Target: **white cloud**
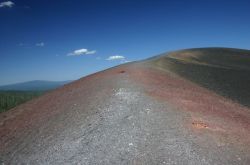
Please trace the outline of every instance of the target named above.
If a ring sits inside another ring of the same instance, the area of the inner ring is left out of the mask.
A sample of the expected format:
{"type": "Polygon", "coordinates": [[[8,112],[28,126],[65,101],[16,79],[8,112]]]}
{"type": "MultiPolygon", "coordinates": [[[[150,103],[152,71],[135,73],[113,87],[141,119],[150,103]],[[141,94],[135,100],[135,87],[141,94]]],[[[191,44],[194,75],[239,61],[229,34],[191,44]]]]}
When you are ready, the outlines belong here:
{"type": "Polygon", "coordinates": [[[108,61],[115,60],[124,60],[125,58],[125,57],[120,55],[116,55],[114,56],[110,56],[105,60],[110,60],[108,61]]]}
{"type": "Polygon", "coordinates": [[[38,43],[35,45],[41,47],[45,46],[45,43],[43,42],[39,43],[38,43]]]}
{"type": "Polygon", "coordinates": [[[96,50],[93,50],[89,51],[88,49],[82,48],[83,49],[79,49],[74,51],[70,53],[68,53],[68,56],[75,56],[86,55],[95,54],[96,52],[96,50]]]}
{"type": "Polygon", "coordinates": [[[86,54],[95,54],[96,52],[96,50],[91,50],[93,51],[87,51],[86,54]]]}
{"type": "Polygon", "coordinates": [[[11,1],[4,1],[6,2],[1,2],[0,4],[0,8],[8,7],[9,8],[13,7],[15,4],[11,1]]]}

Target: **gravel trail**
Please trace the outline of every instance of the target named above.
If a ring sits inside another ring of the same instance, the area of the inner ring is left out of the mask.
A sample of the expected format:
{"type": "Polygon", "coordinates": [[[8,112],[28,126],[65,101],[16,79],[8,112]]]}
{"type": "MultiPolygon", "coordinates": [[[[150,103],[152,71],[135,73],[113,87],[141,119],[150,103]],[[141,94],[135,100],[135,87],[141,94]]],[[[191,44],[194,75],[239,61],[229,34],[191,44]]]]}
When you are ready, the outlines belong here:
{"type": "MultiPolygon", "coordinates": [[[[170,99],[160,99],[149,94],[148,90],[158,92],[153,89],[157,88],[153,82],[146,83],[143,79],[140,81],[134,77],[140,78],[141,74],[139,71],[144,72],[145,65],[132,63],[111,69],[86,77],[47,94],[44,96],[20,106],[6,113],[0,115],[0,129],[1,133],[0,152],[0,158],[4,164],[100,164],[177,164],[207,165],[210,164],[249,164],[250,160],[249,150],[239,147],[239,149],[234,141],[220,145],[213,140],[214,136],[210,133],[207,125],[198,122],[192,124],[196,127],[201,127],[196,133],[191,126],[186,126],[193,118],[194,112],[186,111],[179,107],[170,99]],[[201,145],[201,143],[207,143],[207,145],[201,145]]],[[[230,134],[225,134],[220,138],[227,138],[230,134]]],[[[247,142],[243,145],[249,146],[247,142]]],[[[144,78],[150,75],[143,75],[144,78]]]]}

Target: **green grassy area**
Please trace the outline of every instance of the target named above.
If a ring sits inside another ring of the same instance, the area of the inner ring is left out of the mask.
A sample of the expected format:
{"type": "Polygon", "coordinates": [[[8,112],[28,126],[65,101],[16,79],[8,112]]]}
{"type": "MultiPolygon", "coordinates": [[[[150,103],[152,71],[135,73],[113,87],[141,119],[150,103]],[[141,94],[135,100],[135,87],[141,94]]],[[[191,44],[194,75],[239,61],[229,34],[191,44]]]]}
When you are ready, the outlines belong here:
{"type": "Polygon", "coordinates": [[[0,91],[0,113],[8,110],[15,107],[16,106],[32,99],[37,97],[43,94],[45,92],[41,91],[0,91]]]}

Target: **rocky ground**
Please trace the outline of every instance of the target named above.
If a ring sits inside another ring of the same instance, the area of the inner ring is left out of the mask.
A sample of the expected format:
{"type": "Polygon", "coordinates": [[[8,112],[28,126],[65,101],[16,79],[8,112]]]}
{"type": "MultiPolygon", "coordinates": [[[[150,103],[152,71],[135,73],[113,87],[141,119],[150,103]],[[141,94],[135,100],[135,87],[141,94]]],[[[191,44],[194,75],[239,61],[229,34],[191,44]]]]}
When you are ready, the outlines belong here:
{"type": "Polygon", "coordinates": [[[173,73],[157,69],[144,62],[127,64],[88,76],[65,86],[7,112],[0,115],[0,158],[3,164],[151,164],[226,164],[250,164],[250,113],[249,108],[236,103],[173,73]]]}

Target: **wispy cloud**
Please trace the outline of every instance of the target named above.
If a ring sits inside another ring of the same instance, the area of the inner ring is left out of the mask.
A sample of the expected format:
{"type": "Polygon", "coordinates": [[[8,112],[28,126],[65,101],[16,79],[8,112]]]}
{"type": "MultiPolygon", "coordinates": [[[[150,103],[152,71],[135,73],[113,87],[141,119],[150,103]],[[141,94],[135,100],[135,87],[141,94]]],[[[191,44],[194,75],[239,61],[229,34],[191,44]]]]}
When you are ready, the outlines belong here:
{"type": "Polygon", "coordinates": [[[114,56],[109,56],[106,60],[112,61],[115,60],[124,60],[125,58],[125,57],[120,55],[116,55],[114,56]]]}
{"type": "Polygon", "coordinates": [[[0,4],[0,8],[8,7],[9,8],[13,7],[15,4],[11,1],[4,1],[6,2],[1,2],[0,4]]]}
{"type": "Polygon", "coordinates": [[[91,51],[87,49],[83,48],[82,49],[74,50],[74,51],[70,53],[69,52],[67,56],[74,56],[89,55],[97,53],[96,52],[96,50],[91,50],[91,51]]]}
{"type": "Polygon", "coordinates": [[[119,55],[113,55],[115,56],[110,56],[107,58],[106,59],[106,60],[111,61],[117,61],[122,64],[122,63],[126,63],[131,61],[127,60],[125,56],[119,55]]]}
{"type": "Polygon", "coordinates": [[[45,46],[45,43],[43,42],[39,43],[36,43],[36,46],[41,47],[45,46]]]}

